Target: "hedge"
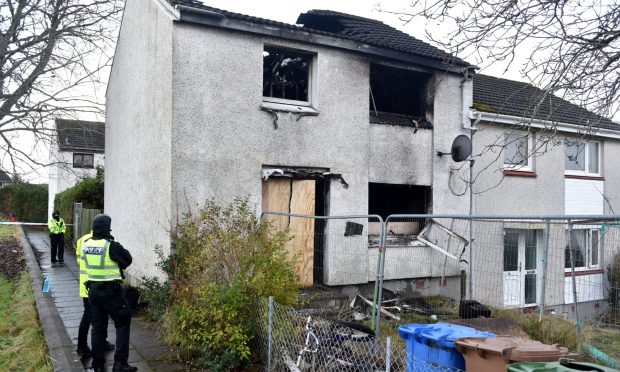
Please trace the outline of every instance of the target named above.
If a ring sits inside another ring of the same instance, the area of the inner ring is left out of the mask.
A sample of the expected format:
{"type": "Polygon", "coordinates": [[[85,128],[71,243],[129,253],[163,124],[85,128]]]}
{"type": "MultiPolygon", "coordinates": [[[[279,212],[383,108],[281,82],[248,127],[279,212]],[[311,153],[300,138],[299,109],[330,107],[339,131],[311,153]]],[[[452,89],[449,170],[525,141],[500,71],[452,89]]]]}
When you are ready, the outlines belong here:
{"type": "MultiPolygon", "coordinates": [[[[83,208],[99,209],[103,210],[104,196],[103,168],[98,168],[96,178],[85,178],[74,186],[63,191],[63,192],[56,194],[54,204],[54,209],[59,211],[61,216],[67,224],[73,223],[73,207],[74,203],[82,203],[83,208]]],[[[71,241],[72,237],[72,229],[67,229],[65,236],[67,241],[71,241]]]]}
{"type": "Polygon", "coordinates": [[[0,188],[0,217],[7,219],[11,213],[14,214],[18,221],[27,222],[47,222],[48,194],[48,186],[45,184],[33,184],[21,182],[17,182],[8,185],[4,187],[0,188]]]}

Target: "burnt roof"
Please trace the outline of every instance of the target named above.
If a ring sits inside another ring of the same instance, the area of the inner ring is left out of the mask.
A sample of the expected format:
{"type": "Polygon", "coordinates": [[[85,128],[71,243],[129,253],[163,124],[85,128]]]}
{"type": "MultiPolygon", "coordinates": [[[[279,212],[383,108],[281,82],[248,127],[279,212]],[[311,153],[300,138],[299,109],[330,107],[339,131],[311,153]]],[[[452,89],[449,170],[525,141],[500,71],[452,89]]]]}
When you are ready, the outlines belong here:
{"type": "Polygon", "coordinates": [[[0,169],[0,182],[5,183],[10,182],[8,183],[12,182],[12,180],[10,176],[7,173],[0,169]]]}
{"type": "MultiPolygon", "coordinates": [[[[472,66],[465,61],[451,55],[444,51],[383,23],[377,20],[326,10],[313,10],[300,14],[297,20],[298,25],[294,25],[228,11],[208,6],[196,0],[169,0],[171,3],[205,11],[231,19],[288,30],[302,31],[308,33],[339,38],[387,50],[404,53],[429,60],[435,67],[444,68],[448,66],[467,67],[472,66]]],[[[368,52],[364,47],[356,49],[361,53],[368,52]]],[[[279,37],[287,37],[288,33],[280,32],[279,37]]]]}
{"type": "Polygon", "coordinates": [[[99,122],[61,119],[56,119],[56,123],[58,134],[58,146],[61,151],[67,151],[78,150],[103,153],[105,150],[105,123],[99,122]]]}
{"type": "Polygon", "coordinates": [[[474,77],[473,84],[473,108],[479,111],[514,116],[522,118],[536,119],[562,123],[609,129],[620,130],[620,125],[607,118],[595,114],[577,105],[551,94],[528,83],[500,78],[479,74],[474,77]]]}
{"type": "Polygon", "coordinates": [[[344,38],[385,48],[409,53],[447,63],[462,66],[469,66],[469,63],[451,55],[440,49],[413,37],[408,34],[396,29],[377,20],[370,19],[327,10],[311,10],[300,15],[297,21],[298,24],[304,24],[302,28],[329,32],[344,38]]]}

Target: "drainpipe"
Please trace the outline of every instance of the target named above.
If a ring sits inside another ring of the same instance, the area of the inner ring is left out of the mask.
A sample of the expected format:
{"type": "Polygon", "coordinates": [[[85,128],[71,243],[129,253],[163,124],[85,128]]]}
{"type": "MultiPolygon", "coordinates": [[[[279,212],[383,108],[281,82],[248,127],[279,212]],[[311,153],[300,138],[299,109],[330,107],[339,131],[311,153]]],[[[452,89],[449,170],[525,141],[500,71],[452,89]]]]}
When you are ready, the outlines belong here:
{"type": "MultiPolygon", "coordinates": [[[[475,66],[463,68],[463,78],[460,84],[461,106],[461,124],[463,129],[470,129],[470,137],[472,144],[472,154],[474,150],[474,135],[475,131],[470,120],[471,114],[470,109],[466,101],[465,86],[466,83],[472,80],[475,74],[475,66]]],[[[469,213],[470,217],[469,226],[469,250],[470,254],[469,261],[469,299],[473,299],[473,244],[472,240],[473,234],[473,220],[472,216],[474,211],[473,200],[473,189],[472,185],[474,160],[470,157],[469,182],[469,213]]]]}
{"type": "Polygon", "coordinates": [[[461,106],[461,123],[463,129],[472,129],[471,123],[469,119],[469,108],[466,101],[465,88],[465,84],[473,79],[475,72],[476,67],[471,66],[463,69],[463,78],[460,84],[461,106]]]}
{"type": "MultiPolygon", "coordinates": [[[[473,217],[474,211],[474,194],[473,190],[474,168],[475,161],[473,158],[473,153],[475,150],[474,141],[475,137],[475,133],[477,130],[476,125],[481,121],[481,114],[474,110],[470,110],[469,115],[470,120],[474,119],[474,122],[470,124],[470,138],[472,145],[472,156],[470,157],[469,182],[469,196],[470,198],[469,215],[473,217]]],[[[473,284],[474,280],[473,271],[474,260],[473,247],[473,218],[471,218],[469,222],[469,270],[470,268],[469,277],[469,299],[474,300],[473,291],[474,286],[473,284]]]]}

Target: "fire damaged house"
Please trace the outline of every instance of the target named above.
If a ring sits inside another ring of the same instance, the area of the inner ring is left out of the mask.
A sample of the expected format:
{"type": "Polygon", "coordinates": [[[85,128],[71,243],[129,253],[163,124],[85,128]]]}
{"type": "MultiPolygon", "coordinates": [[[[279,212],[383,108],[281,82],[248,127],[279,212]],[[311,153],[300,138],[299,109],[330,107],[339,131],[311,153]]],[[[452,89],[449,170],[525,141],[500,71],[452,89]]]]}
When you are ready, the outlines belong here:
{"type": "Polygon", "coordinates": [[[201,205],[210,197],[223,204],[245,195],[277,227],[294,232],[286,248],[298,258],[296,270],[301,285],[345,286],[344,290],[370,288],[376,279],[382,226],[380,220],[396,214],[434,214],[433,218],[394,219],[387,225],[383,276],[386,288],[458,298],[466,288],[468,298],[501,308],[542,308],[573,316],[578,302],[584,312],[600,315],[605,307],[606,269],[618,252],[617,237],[598,220],[574,224],[568,230],[564,215],[603,215],[620,209],[620,173],[613,154],[619,152],[620,126],[528,84],[473,73],[476,67],[376,20],[324,10],[312,10],[300,15],[295,25],[220,10],[192,0],[137,0],[127,2],[107,91],[105,143],[105,209],[114,218],[114,232],[137,258],[127,273],[132,280],[157,274],[155,246],[169,247],[168,231],[182,211],[201,205]],[[542,220],[517,221],[511,218],[469,222],[466,218],[441,219],[439,215],[466,215],[472,212],[481,215],[561,215],[551,226],[551,239],[542,220]],[[294,217],[290,214],[321,216],[330,220],[294,217]],[[466,286],[462,284],[461,270],[468,274],[466,286]]]}
{"type": "MultiPolygon", "coordinates": [[[[107,91],[105,211],[114,217],[114,231],[138,258],[127,273],[133,278],[156,274],[154,245],[170,246],[167,232],[179,212],[213,197],[224,204],[246,194],[260,211],[332,216],[376,214],[384,218],[394,213],[468,213],[471,201],[460,180],[467,178],[467,167],[440,153],[449,152],[455,137],[469,134],[474,66],[378,21],[330,11],[312,10],[300,15],[295,25],[215,9],[193,0],[138,0],[127,2],[107,91]]],[[[378,230],[371,220],[352,224],[344,220],[322,225],[304,221],[302,227],[315,236],[338,236],[338,241],[310,239],[300,245],[306,261],[297,270],[303,285],[362,285],[375,280],[377,246],[367,243],[378,230]]],[[[436,249],[407,246],[386,260],[390,281],[435,276],[457,280],[462,263],[452,260],[441,268],[401,266],[399,257],[427,256],[445,257],[436,249]]],[[[396,228],[414,236],[424,226],[410,222],[396,228]]],[[[463,227],[453,226],[449,230],[463,233],[463,227]]]]}

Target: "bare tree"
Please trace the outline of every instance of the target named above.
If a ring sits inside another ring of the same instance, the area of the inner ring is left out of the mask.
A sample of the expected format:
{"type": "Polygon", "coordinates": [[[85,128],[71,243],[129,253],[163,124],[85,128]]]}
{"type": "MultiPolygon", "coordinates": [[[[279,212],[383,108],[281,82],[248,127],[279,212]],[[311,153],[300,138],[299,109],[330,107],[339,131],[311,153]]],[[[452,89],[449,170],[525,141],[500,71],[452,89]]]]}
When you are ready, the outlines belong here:
{"type": "Polygon", "coordinates": [[[96,91],[101,88],[102,77],[111,63],[123,3],[119,0],[1,0],[0,6],[0,165],[11,167],[14,174],[30,171],[49,163],[36,154],[37,147],[49,143],[53,136],[53,120],[58,117],[77,118],[84,115],[99,118],[103,112],[103,97],[96,97],[96,91]]]}
{"type": "Polygon", "coordinates": [[[620,105],[620,6],[617,0],[565,1],[561,0],[413,0],[404,12],[383,7],[381,11],[397,14],[405,22],[426,22],[428,38],[442,47],[461,57],[482,65],[503,62],[507,70],[514,62],[517,55],[527,57],[520,69],[522,76],[546,92],[557,95],[582,106],[602,116],[610,118],[619,113],[620,105]],[[436,23],[447,23],[452,30],[442,36],[437,33],[436,23]]]}

